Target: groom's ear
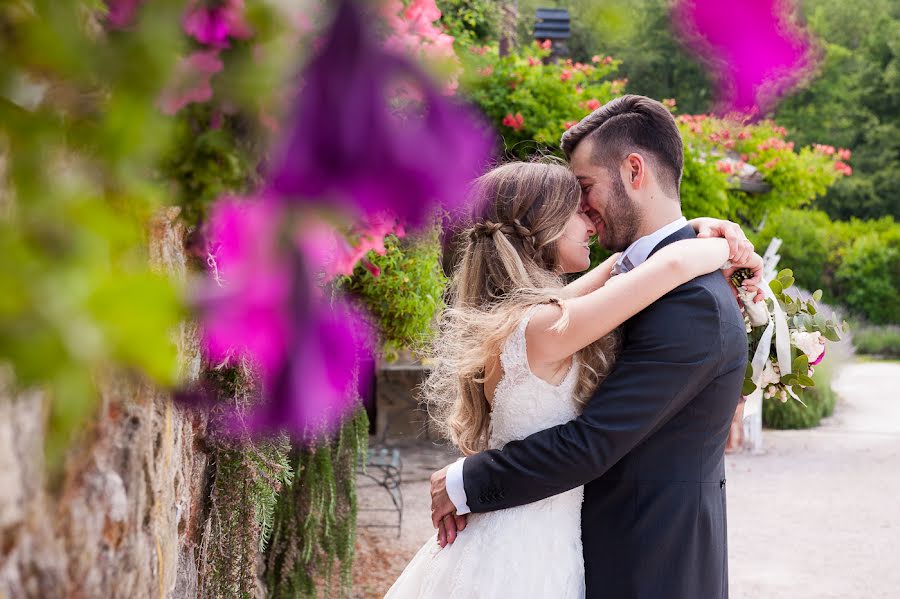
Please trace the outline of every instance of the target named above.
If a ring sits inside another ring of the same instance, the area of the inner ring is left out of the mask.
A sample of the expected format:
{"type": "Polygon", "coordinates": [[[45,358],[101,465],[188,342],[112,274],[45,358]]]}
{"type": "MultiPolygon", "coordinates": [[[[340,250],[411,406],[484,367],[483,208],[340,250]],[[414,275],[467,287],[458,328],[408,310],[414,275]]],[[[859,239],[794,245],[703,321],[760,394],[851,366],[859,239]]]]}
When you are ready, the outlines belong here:
{"type": "Polygon", "coordinates": [[[644,184],[647,174],[647,164],[642,155],[635,153],[631,153],[626,157],[623,165],[626,184],[630,184],[633,190],[640,189],[644,184]]]}

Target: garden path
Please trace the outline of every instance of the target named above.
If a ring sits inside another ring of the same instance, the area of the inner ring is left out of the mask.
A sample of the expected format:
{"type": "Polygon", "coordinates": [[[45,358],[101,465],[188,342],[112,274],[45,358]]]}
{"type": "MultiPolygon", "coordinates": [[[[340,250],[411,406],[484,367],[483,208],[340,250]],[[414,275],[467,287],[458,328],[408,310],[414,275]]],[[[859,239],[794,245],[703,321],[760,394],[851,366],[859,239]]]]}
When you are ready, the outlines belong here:
{"type": "MultiPolygon", "coordinates": [[[[843,369],[833,385],[841,397],[833,417],[824,420],[820,428],[803,431],[764,431],[765,454],[727,457],[729,524],[730,594],[733,599],[894,599],[900,587],[900,450],[900,362],[854,362],[843,369]]],[[[453,459],[453,454],[428,444],[405,449],[404,526],[399,538],[389,529],[360,529],[354,597],[381,597],[424,540],[433,534],[429,520],[428,478],[431,472],[453,459]]],[[[371,505],[381,499],[377,493],[367,490],[361,493],[361,504],[371,505]]],[[[372,521],[371,514],[362,513],[361,520],[372,521]]]]}

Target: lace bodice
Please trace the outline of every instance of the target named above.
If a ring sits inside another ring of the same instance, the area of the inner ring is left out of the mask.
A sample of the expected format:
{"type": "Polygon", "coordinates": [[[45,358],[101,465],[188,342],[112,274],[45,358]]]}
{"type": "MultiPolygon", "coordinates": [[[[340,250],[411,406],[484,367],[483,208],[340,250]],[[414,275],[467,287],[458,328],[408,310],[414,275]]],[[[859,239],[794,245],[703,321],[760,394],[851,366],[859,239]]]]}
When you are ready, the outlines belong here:
{"type": "Polygon", "coordinates": [[[580,366],[576,357],[560,385],[553,385],[536,376],[531,370],[528,363],[525,330],[535,308],[531,308],[504,344],[500,358],[504,373],[494,393],[489,444],[491,448],[501,448],[510,441],[524,438],[531,434],[550,427],[567,422],[579,414],[579,406],[575,400],[574,391],[580,366]]]}

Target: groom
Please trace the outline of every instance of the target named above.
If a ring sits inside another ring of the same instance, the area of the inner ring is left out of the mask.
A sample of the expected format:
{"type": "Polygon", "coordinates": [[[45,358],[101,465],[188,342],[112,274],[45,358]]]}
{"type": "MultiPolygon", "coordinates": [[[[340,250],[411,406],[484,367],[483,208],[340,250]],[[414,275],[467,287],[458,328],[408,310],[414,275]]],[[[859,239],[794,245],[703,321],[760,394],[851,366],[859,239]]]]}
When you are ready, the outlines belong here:
{"type": "MultiPolygon", "coordinates": [[[[467,512],[493,511],[533,502],[586,484],[582,513],[582,534],[588,599],[723,599],[728,597],[724,448],[748,361],[745,325],[725,277],[713,272],[679,287],[627,322],[623,328],[623,346],[614,369],[590,398],[580,418],[462,460],[432,475],[433,522],[451,543],[467,512]]],[[[564,134],[561,143],[581,186],[602,246],[622,253],[616,266],[617,273],[628,273],[661,247],[696,235],[681,215],[679,189],[683,166],[683,144],[674,119],[662,104],[645,97],[630,95],[617,98],[590,114],[564,134]]]]}

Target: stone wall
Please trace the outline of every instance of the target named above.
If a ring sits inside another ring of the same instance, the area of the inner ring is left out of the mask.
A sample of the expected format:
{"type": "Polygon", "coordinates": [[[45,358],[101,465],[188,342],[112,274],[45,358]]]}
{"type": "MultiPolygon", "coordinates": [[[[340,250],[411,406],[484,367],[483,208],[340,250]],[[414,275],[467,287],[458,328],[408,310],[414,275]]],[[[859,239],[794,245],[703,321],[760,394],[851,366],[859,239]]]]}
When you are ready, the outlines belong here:
{"type": "MultiPolygon", "coordinates": [[[[59,597],[94,599],[165,599],[197,596],[199,538],[204,514],[209,456],[204,445],[205,417],[174,406],[167,393],[128,373],[104,373],[97,382],[101,401],[89,430],[82,431],[67,457],[61,489],[52,492],[48,489],[42,449],[47,418],[47,400],[40,391],[14,391],[9,375],[0,384],[0,599],[52,599],[59,597]]],[[[151,226],[150,254],[153,267],[184,279],[187,259],[183,250],[184,227],[178,220],[178,209],[172,208],[161,213],[151,226]]],[[[198,376],[200,364],[196,327],[186,323],[175,333],[186,378],[193,381],[198,376]]]]}

